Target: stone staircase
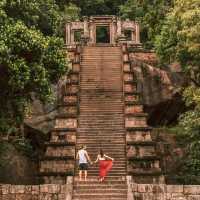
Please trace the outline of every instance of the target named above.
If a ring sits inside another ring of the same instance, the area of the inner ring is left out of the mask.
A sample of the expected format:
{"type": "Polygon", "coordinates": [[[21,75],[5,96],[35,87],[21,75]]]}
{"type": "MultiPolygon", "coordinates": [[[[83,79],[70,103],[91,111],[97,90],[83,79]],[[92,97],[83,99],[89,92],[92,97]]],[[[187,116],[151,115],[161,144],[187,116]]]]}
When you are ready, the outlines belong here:
{"type": "Polygon", "coordinates": [[[106,200],[110,199],[117,200],[123,200],[127,199],[128,183],[130,179],[125,177],[129,174],[135,183],[164,183],[164,177],[160,165],[160,159],[157,155],[156,143],[151,139],[151,128],[147,123],[147,115],[144,111],[140,95],[137,91],[137,81],[134,74],[134,67],[137,63],[130,62],[128,50],[125,44],[120,47],[104,46],[96,46],[84,47],[81,53],[80,49],[74,49],[68,52],[72,61],[72,69],[67,78],[61,85],[61,95],[58,107],[58,114],[55,120],[55,126],[50,135],[50,141],[46,143],[46,150],[45,155],[40,161],[40,171],[39,175],[42,177],[43,183],[66,184],[67,176],[74,176],[73,200],[83,200],[87,199],[102,200],[106,200]],[[101,147],[106,154],[114,158],[114,164],[106,179],[103,183],[98,183],[98,164],[89,167],[88,174],[88,181],[78,181],[78,166],[75,166],[75,154],[81,145],[86,145],[90,158],[94,161],[101,147]]]}
{"type": "Polygon", "coordinates": [[[157,156],[158,154],[155,141],[152,141],[151,134],[151,127],[149,127],[147,123],[147,119],[148,115],[144,111],[141,99],[137,89],[137,80],[134,73],[134,68],[137,63],[133,61],[131,62],[129,58],[129,54],[127,46],[123,44],[122,48],[123,56],[123,75],[124,109],[124,113],[126,134],[127,154],[127,174],[133,176],[133,181],[137,183],[164,183],[164,178],[160,164],[161,158],[157,156]]]}
{"type": "Polygon", "coordinates": [[[55,119],[55,124],[53,129],[50,134],[50,141],[46,143],[46,149],[44,157],[40,159],[40,164],[39,175],[41,178],[41,183],[50,184],[67,184],[67,176],[73,176],[75,167],[75,151],[77,128],[78,125],[77,120],[79,112],[79,80],[80,58],[80,54],[77,48],[70,51],[68,50],[72,64],[72,68],[68,75],[63,79],[59,85],[58,90],[59,95],[60,95],[58,103],[58,114],[55,119]]]}
{"type": "Polygon", "coordinates": [[[99,200],[106,200],[110,199],[117,200],[123,200],[127,199],[126,170],[126,144],[125,139],[123,94],[122,75],[122,56],[120,47],[84,47],[82,55],[80,85],[80,104],[79,125],[77,133],[77,144],[76,142],[77,150],[82,145],[87,145],[87,148],[89,155],[93,161],[95,160],[100,148],[102,148],[106,154],[114,158],[114,165],[104,183],[98,183],[98,164],[89,167],[88,173],[89,177],[87,182],[78,180],[78,177],[75,177],[73,199],[78,200],[92,199],[99,200]]]}

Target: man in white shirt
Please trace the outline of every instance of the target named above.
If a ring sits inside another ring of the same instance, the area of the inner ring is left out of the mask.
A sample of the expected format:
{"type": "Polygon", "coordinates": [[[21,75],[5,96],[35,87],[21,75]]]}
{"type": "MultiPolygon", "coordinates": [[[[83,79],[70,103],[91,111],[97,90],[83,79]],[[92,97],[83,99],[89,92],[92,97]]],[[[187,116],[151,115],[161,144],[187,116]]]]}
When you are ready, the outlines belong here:
{"type": "Polygon", "coordinates": [[[84,171],[85,178],[85,182],[87,180],[87,176],[88,164],[88,160],[92,165],[92,163],[88,154],[86,150],[86,146],[82,146],[80,150],[78,152],[76,158],[78,159],[79,163],[79,179],[81,182],[82,178],[82,171],[84,171]]]}

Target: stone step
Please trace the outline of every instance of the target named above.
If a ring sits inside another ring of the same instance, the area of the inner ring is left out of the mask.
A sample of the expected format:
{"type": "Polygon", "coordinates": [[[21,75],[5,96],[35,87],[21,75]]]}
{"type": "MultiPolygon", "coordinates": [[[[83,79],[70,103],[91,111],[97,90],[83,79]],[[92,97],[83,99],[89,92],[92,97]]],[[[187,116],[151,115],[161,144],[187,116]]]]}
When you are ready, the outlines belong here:
{"type": "MultiPolygon", "coordinates": [[[[110,170],[108,173],[109,176],[111,177],[114,176],[112,177],[117,176],[126,176],[127,172],[126,174],[126,169],[125,169],[121,171],[118,171],[120,172],[110,170]]],[[[88,170],[88,177],[91,176],[98,176],[99,174],[99,170],[92,170],[94,171],[88,170]]],[[[78,176],[78,171],[77,174],[78,176]]]]}
{"type": "MultiPolygon", "coordinates": [[[[96,196],[95,200],[127,200],[127,197],[121,198],[122,197],[116,198],[118,197],[111,197],[107,198],[109,197],[103,198],[101,197],[97,198],[96,196]]],[[[80,198],[75,198],[77,197],[73,198],[73,200],[80,200],[80,198]]],[[[82,196],[81,200],[88,200],[88,198],[83,198],[82,196]]]]}
{"type": "Polygon", "coordinates": [[[82,200],[83,199],[85,198],[95,200],[98,198],[103,198],[108,199],[112,198],[113,199],[114,197],[121,198],[125,198],[127,197],[127,193],[121,194],[115,193],[111,193],[105,194],[103,193],[95,194],[91,192],[92,193],[86,193],[76,194],[76,192],[73,196],[74,199],[78,198],[82,200]]]}
{"type": "Polygon", "coordinates": [[[112,137],[108,136],[107,138],[103,137],[95,137],[97,136],[91,137],[82,137],[78,136],[77,139],[79,141],[87,141],[91,143],[91,142],[96,143],[94,142],[102,141],[107,142],[105,141],[112,143],[112,141],[118,141],[125,140],[125,137],[121,136],[120,137],[110,136],[112,137]]]}
{"type": "Polygon", "coordinates": [[[109,126],[110,127],[98,128],[99,127],[95,128],[91,128],[93,129],[86,127],[80,127],[79,125],[78,131],[81,132],[92,132],[96,133],[101,132],[101,133],[107,131],[108,134],[108,131],[110,135],[110,133],[114,133],[123,132],[123,133],[125,132],[123,128],[118,129],[118,128],[116,129],[109,126]]]}
{"type": "MultiPolygon", "coordinates": [[[[110,123],[118,121],[124,121],[124,118],[122,116],[118,117],[113,117],[113,118],[110,116],[105,117],[107,116],[100,116],[94,115],[94,120],[92,120],[92,123],[97,122],[108,122],[110,123]]],[[[93,117],[91,117],[80,115],[79,118],[79,122],[86,122],[90,121],[91,123],[91,118],[93,117]]]]}
{"type": "MultiPolygon", "coordinates": [[[[116,188],[117,189],[113,188],[105,188],[107,189],[103,188],[101,189],[97,187],[95,188],[93,188],[92,192],[93,194],[97,194],[101,193],[102,194],[106,194],[110,193],[115,194],[119,193],[120,194],[124,193],[125,194],[127,193],[127,189],[126,188],[122,189],[116,188]]],[[[90,187],[88,188],[81,189],[78,187],[79,188],[75,188],[74,191],[75,196],[76,194],[91,193],[91,189],[90,187]]]]}
{"type": "Polygon", "coordinates": [[[103,134],[101,131],[97,132],[91,130],[89,133],[84,131],[80,131],[79,129],[77,136],[77,138],[92,138],[94,137],[99,138],[106,137],[104,138],[111,137],[125,137],[125,133],[124,131],[118,132],[120,131],[109,132],[109,134],[103,132],[103,134]]]}
{"type": "Polygon", "coordinates": [[[111,185],[105,184],[102,182],[101,184],[95,185],[97,184],[93,185],[88,185],[90,186],[86,185],[80,185],[75,183],[74,185],[74,189],[77,190],[77,189],[80,190],[87,190],[89,187],[90,191],[95,189],[98,188],[102,190],[117,189],[127,189],[127,186],[124,184],[119,184],[111,185]]]}

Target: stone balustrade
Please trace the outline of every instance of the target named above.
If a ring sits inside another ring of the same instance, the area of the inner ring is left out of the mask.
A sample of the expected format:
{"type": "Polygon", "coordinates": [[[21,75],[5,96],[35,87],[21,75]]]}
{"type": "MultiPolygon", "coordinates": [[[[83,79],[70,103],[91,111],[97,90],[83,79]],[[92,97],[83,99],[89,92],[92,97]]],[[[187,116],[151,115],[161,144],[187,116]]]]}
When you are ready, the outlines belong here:
{"type": "Polygon", "coordinates": [[[133,183],[132,178],[128,176],[127,180],[128,184],[128,199],[126,200],[200,200],[200,185],[176,185],[156,184],[139,184],[133,183]]]}
{"type": "Polygon", "coordinates": [[[68,177],[67,184],[63,185],[54,184],[34,185],[16,185],[0,184],[0,199],[3,200],[71,200],[72,198],[73,182],[73,178],[72,177],[68,177]]]}

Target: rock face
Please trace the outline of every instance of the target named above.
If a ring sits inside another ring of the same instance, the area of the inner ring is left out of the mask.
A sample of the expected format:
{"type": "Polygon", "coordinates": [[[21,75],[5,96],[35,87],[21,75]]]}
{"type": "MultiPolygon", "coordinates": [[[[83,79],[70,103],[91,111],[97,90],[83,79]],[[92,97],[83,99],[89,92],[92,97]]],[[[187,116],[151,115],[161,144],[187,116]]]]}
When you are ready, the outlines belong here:
{"type": "Polygon", "coordinates": [[[30,157],[26,156],[22,150],[20,151],[14,144],[6,142],[1,141],[0,144],[1,148],[0,153],[0,162],[1,160],[0,167],[0,182],[3,183],[8,184],[6,183],[13,184],[38,184],[37,174],[36,176],[38,165],[37,167],[37,162],[34,162],[30,157]]]}
{"type": "Polygon", "coordinates": [[[59,89],[57,92],[58,86],[59,85],[53,85],[52,87],[53,91],[53,95],[55,98],[55,100],[51,103],[47,103],[45,104],[40,101],[33,96],[33,100],[30,110],[31,108],[31,112],[27,118],[26,116],[25,122],[25,126],[35,130],[37,130],[41,133],[47,134],[52,129],[54,125],[54,121],[57,114],[57,101],[58,93],[60,93],[59,89]]]}
{"type": "Polygon", "coordinates": [[[178,116],[185,108],[184,104],[181,99],[179,92],[180,91],[180,87],[186,84],[186,79],[182,73],[176,69],[172,67],[167,67],[163,69],[156,67],[157,63],[156,57],[154,53],[131,53],[129,54],[132,66],[132,70],[133,70],[138,82],[138,90],[141,94],[142,98],[142,103],[144,104],[145,110],[149,115],[148,123],[152,126],[163,125],[167,125],[176,122],[178,116]]]}

